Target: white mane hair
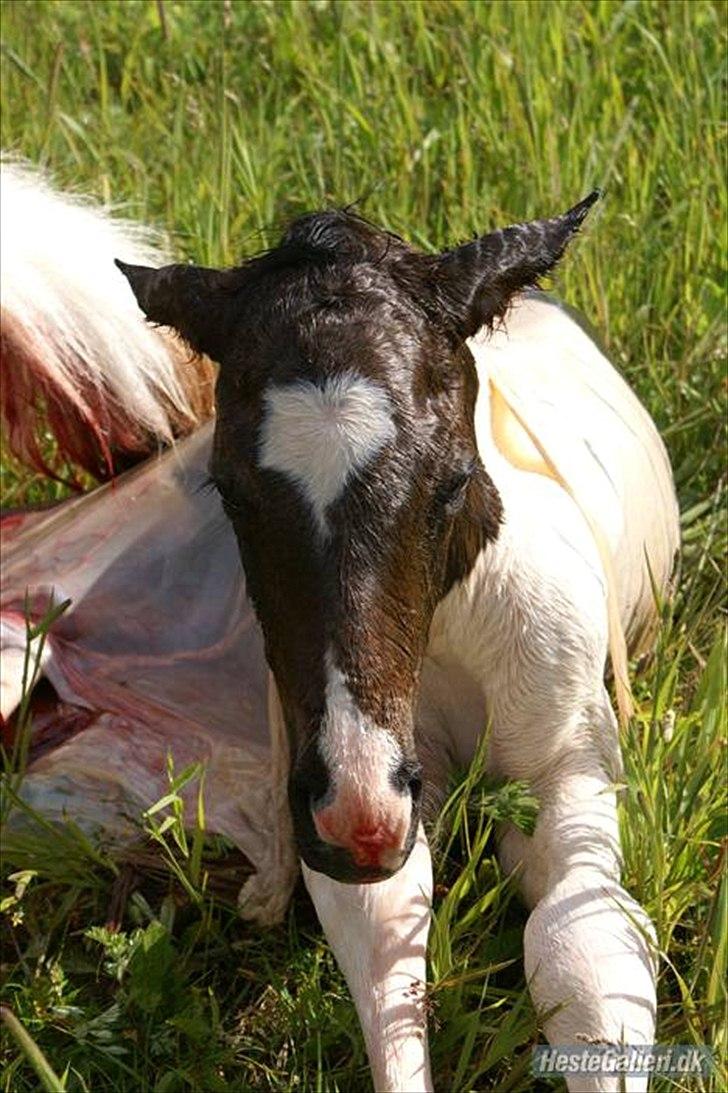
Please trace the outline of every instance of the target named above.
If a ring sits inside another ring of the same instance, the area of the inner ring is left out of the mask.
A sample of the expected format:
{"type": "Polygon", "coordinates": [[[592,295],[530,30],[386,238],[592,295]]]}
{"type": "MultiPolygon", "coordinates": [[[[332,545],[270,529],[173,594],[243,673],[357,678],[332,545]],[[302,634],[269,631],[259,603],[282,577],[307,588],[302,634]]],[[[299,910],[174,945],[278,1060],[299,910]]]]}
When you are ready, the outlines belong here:
{"type": "Polygon", "coordinates": [[[3,379],[9,389],[3,404],[10,447],[21,460],[32,441],[25,435],[32,424],[12,403],[15,383],[23,394],[44,398],[52,432],[56,432],[52,412],[54,401],[60,410],[73,404],[79,417],[110,442],[110,447],[125,448],[124,435],[165,443],[177,433],[190,431],[204,415],[195,399],[196,374],[183,378],[180,368],[184,358],[177,343],[146,323],[125,278],[114,265],[114,258],[160,266],[170,261],[154,232],[118,217],[81,197],[57,193],[40,170],[4,159],[0,167],[0,295],[3,319],[3,379]]]}

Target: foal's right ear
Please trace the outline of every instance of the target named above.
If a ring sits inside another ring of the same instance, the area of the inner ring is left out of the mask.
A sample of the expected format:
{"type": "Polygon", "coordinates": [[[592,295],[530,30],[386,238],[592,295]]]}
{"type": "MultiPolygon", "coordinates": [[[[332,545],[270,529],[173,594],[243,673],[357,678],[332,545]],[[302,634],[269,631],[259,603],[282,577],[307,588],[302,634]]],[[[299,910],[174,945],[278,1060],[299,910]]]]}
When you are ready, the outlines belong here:
{"type": "Polygon", "coordinates": [[[128,264],[116,259],[115,263],[127,279],[141,309],[149,321],[174,328],[194,350],[217,360],[224,344],[225,318],[231,302],[223,291],[225,272],[192,265],[172,265],[156,269],[150,267],[128,264]]]}

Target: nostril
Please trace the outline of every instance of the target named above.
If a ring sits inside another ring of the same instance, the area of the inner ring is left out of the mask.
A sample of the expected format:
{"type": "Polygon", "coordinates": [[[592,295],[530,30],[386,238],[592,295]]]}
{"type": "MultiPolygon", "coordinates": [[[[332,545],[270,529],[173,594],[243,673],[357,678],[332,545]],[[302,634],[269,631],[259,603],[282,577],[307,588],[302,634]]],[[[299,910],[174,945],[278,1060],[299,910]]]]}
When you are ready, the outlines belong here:
{"type": "Polygon", "coordinates": [[[417,803],[421,797],[423,788],[420,765],[415,761],[405,760],[390,777],[396,789],[403,794],[410,792],[413,802],[417,803]]]}

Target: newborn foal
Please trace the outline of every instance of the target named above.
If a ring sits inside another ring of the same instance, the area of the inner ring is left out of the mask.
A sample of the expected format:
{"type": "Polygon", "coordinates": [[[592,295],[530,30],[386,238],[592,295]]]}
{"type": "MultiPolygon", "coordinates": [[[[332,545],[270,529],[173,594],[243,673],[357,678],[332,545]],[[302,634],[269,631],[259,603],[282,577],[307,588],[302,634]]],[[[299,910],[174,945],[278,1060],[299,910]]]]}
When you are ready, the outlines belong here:
{"type": "MultiPolygon", "coordinates": [[[[507,777],[527,778],[542,802],[534,839],[507,831],[501,850],[509,867],[521,861],[524,894],[534,908],[525,935],[526,971],[551,1040],[650,1041],[654,1015],[653,969],[646,916],[620,886],[617,822],[611,782],[617,749],[615,720],[602,682],[607,642],[605,591],[595,546],[578,508],[556,484],[507,466],[492,439],[487,390],[481,392],[468,339],[504,315],[515,296],[554,266],[597,196],[593,194],[562,217],[507,228],[443,254],[429,257],[346,211],[317,213],[296,220],[274,250],[225,272],[180,265],[156,270],[119,263],[149,320],[174,327],[194,349],[220,362],[212,474],[238,538],[248,589],[258,613],[291,744],[290,805],[306,883],[357,1004],[377,1091],[431,1089],[423,998],[432,882],[429,852],[420,820],[423,776],[443,782],[445,754],[471,755],[489,716],[493,722],[491,768],[507,777]]],[[[607,1083],[579,1077],[579,1088],[611,1089],[607,1083]]]]}

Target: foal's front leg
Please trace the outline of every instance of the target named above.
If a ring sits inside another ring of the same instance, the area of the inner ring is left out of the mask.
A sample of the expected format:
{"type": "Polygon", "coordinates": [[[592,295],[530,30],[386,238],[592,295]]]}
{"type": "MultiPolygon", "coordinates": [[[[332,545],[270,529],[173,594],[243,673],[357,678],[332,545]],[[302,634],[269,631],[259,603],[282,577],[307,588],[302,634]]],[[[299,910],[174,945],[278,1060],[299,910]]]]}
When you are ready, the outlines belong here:
{"type": "MultiPolygon", "coordinates": [[[[544,505],[516,508],[481,574],[482,639],[477,649],[492,728],[488,761],[496,774],[528,782],[541,803],[536,829],[530,840],[510,831],[501,844],[500,854],[506,869],[521,863],[520,882],[532,910],[524,935],[525,967],[531,993],[552,1045],[580,1045],[591,1041],[612,1044],[648,1044],[654,1041],[655,969],[653,930],[645,913],[620,884],[621,855],[614,785],[620,770],[618,730],[603,679],[607,647],[607,590],[595,544],[558,492],[546,492],[544,505]]],[[[578,1093],[620,1090],[619,1078],[580,1074],[566,1081],[578,1093]]],[[[626,1089],[635,1091],[646,1087],[643,1079],[627,1079],[626,1089]]]]}
{"type": "MultiPolygon", "coordinates": [[[[530,840],[513,831],[506,833],[499,851],[506,868],[520,862],[523,893],[533,908],[524,933],[524,967],[535,1006],[545,1019],[545,1030],[552,1045],[648,1044],[654,1041],[656,952],[654,929],[642,907],[625,891],[619,880],[620,858],[616,797],[598,749],[589,739],[617,733],[606,694],[585,712],[587,723],[575,732],[571,752],[561,756],[550,771],[531,782],[541,804],[536,831],[530,840]]],[[[647,1089],[647,1078],[581,1074],[566,1078],[569,1089],[583,1093],[616,1093],[619,1089],[634,1093],[647,1089]]]]}
{"type": "Polygon", "coordinates": [[[376,1093],[428,1093],[432,1089],[427,1044],[427,1017],[425,1005],[426,951],[432,893],[432,874],[430,853],[422,827],[409,859],[394,877],[370,885],[351,885],[340,883],[303,865],[304,880],[328,940],[347,981],[362,1026],[376,1093]]]}

